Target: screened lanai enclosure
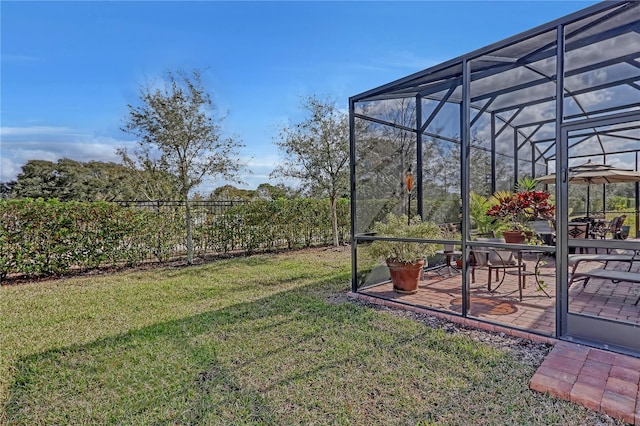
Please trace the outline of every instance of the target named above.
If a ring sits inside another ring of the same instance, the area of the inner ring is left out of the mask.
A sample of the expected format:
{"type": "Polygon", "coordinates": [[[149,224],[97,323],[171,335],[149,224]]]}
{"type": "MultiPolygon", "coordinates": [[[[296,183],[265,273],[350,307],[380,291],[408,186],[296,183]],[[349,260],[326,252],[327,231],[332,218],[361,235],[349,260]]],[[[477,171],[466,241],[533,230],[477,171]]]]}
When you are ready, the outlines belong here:
{"type": "Polygon", "coordinates": [[[351,142],[353,291],[360,293],[541,334],[640,355],[640,243],[639,237],[640,87],[640,1],[611,1],[600,3],[547,24],[350,98],[351,142]],[[395,292],[385,260],[372,255],[369,248],[376,242],[418,242],[432,248],[421,273],[417,292],[395,292]],[[544,218],[530,216],[524,225],[529,231],[524,242],[506,243],[507,220],[486,213],[510,194],[527,192],[545,195],[552,208],[544,218]],[[439,234],[426,237],[380,231],[376,224],[388,221],[388,214],[415,216],[438,226],[439,234]],[[591,169],[588,175],[579,175],[582,166],[591,169]]]}

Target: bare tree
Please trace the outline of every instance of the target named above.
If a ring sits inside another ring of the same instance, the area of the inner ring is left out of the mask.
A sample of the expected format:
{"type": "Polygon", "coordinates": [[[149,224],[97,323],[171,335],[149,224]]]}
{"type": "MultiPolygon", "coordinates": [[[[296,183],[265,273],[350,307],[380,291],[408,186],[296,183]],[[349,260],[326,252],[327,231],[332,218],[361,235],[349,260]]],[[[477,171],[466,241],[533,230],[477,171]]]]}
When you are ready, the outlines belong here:
{"type": "Polygon", "coordinates": [[[221,134],[221,124],[224,118],[217,115],[215,105],[203,85],[199,70],[194,70],[190,74],[180,71],[174,73],[168,70],[166,79],[160,88],[154,88],[150,85],[142,86],[140,90],[141,105],[136,106],[128,105],[129,113],[122,130],[139,138],[136,147],[130,155],[125,149],[118,150],[125,163],[134,164],[144,170],[160,171],[169,173],[177,178],[178,193],[185,206],[187,264],[193,264],[193,241],[191,211],[189,200],[189,194],[192,189],[201,183],[205,176],[221,177],[233,181],[242,166],[237,149],[242,146],[234,137],[223,138],[221,134]]]}
{"type": "Polygon", "coordinates": [[[337,223],[337,201],[340,196],[348,193],[349,132],[348,117],[346,113],[338,110],[333,99],[320,99],[314,95],[302,99],[302,107],[307,113],[306,119],[293,125],[286,125],[281,129],[279,137],[275,142],[284,157],[284,162],[272,172],[272,177],[288,177],[296,179],[309,186],[310,192],[315,195],[328,197],[331,203],[332,219],[333,242],[335,246],[339,245],[337,223]]]}

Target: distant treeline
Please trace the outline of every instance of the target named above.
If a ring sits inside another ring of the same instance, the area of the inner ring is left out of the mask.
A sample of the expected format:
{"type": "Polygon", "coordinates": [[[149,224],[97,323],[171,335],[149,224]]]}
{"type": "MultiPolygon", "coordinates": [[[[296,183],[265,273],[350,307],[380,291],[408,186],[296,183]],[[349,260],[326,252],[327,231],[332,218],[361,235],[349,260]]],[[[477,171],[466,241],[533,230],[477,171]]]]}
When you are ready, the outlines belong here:
{"type": "MultiPolygon", "coordinates": [[[[61,202],[57,200],[28,199],[0,200],[0,278],[16,275],[33,277],[48,274],[63,274],[73,270],[87,270],[104,266],[135,265],[150,261],[164,261],[183,257],[185,253],[185,228],[183,206],[174,202],[156,202],[146,207],[130,207],[107,202],[61,202]]],[[[328,200],[310,199],[280,199],[273,201],[255,201],[228,205],[222,210],[198,202],[193,215],[195,249],[198,256],[233,253],[250,253],[280,249],[291,249],[315,245],[332,244],[330,204],[328,200]]],[[[349,233],[349,201],[342,199],[338,204],[340,237],[345,242],[349,233]]]]}
{"type": "MultiPolygon", "coordinates": [[[[57,199],[61,201],[82,201],[86,202],[124,200],[142,198],[147,200],[179,198],[178,182],[172,174],[162,171],[142,170],[111,162],[92,161],[84,162],[63,158],[55,162],[44,160],[28,160],[14,181],[0,182],[0,198],[18,199],[27,198],[57,199]]],[[[283,184],[262,183],[254,190],[242,189],[229,185],[220,186],[207,195],[193,193],[193,200],[243,200],[260,199],[273,200],[281,198],[297,198],[299,192],[283,184]]]]}

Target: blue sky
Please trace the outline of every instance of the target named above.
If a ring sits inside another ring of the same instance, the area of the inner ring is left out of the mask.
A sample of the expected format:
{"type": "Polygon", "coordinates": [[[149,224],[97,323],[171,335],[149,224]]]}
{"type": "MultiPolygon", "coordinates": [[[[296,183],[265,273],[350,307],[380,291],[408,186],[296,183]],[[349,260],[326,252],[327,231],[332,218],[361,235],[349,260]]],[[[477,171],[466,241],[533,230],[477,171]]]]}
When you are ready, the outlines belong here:
{"type": "MultiPolygon", "coordinates": [[[[332,96],[346,110],[349,97],[597,3],[593,1],[444,1],[400,2],[147,2],[61,2],[1,1],[0,5],[1,29],[0,62],[0,181],[14,180],[23,164],[30,159],[57,160],[64,157],[80,160],[118,161],[115,148],[134,146],[132,138],[120,130],[127,113],[127,104],[137,104],[139,87],[162,76],[166,70],[204,69],[203,79],[220,111],[229,113],[222,127],[225,135],[237,135],[246,146],[240,153],[253,173],[242,176],[248,189],[266,181],[279,158],[273,141],[282,125],[301,120],[300,96],[332,96]]],[[[226,182],[209,180],[200,190],[203,194],[226,182]]]]}

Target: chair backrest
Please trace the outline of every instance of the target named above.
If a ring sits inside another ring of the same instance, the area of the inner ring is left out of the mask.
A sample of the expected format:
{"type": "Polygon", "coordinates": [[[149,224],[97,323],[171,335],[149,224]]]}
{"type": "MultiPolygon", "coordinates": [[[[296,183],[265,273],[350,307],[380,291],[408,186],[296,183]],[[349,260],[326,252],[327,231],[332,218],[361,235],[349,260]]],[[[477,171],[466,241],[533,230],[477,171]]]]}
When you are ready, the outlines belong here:
{"type": "Polygon", "coordinates": [[[626,219],[626,215],[621,215],[618,219],[616,223],[611,225],[610,231],[615,239],[621,239],[622,227],[626,219]]]}
{"type": "Polygon", "coordinates": [[[528,222],[529,227],[536,233],[539,234],[550,234],[554,233],[554,230],[551,225],[549,221],[545,220],[535,220],[537,221],[532,221],[528,222]]]}
{"type": "Polygon", "coordinates": [[[569,238],[581,238],[585,239],[589,237],[589,231],[590,223],[586,222],[573,222],[568,224],[568,234],[569,238]]]}
{"type": "MultiPolygon", "coordinates": [[[[478,266],[493,265],[512,265],[516,263],[515,257],[512,251],[506,249],[490,247],[483,247],[477,246],[472,248],[478,266]]],[[[486,242],[505,243],[505,238],[477,238],[476,241],[481,242],[486,242]]]]}
{"type": "Polygon", "coordinates": [[[613,218],[609,224],[608,230],[612,233],[615,233],[616,229],[617,229],[620,218],[621,217],[617,216],[613,218]]]}

